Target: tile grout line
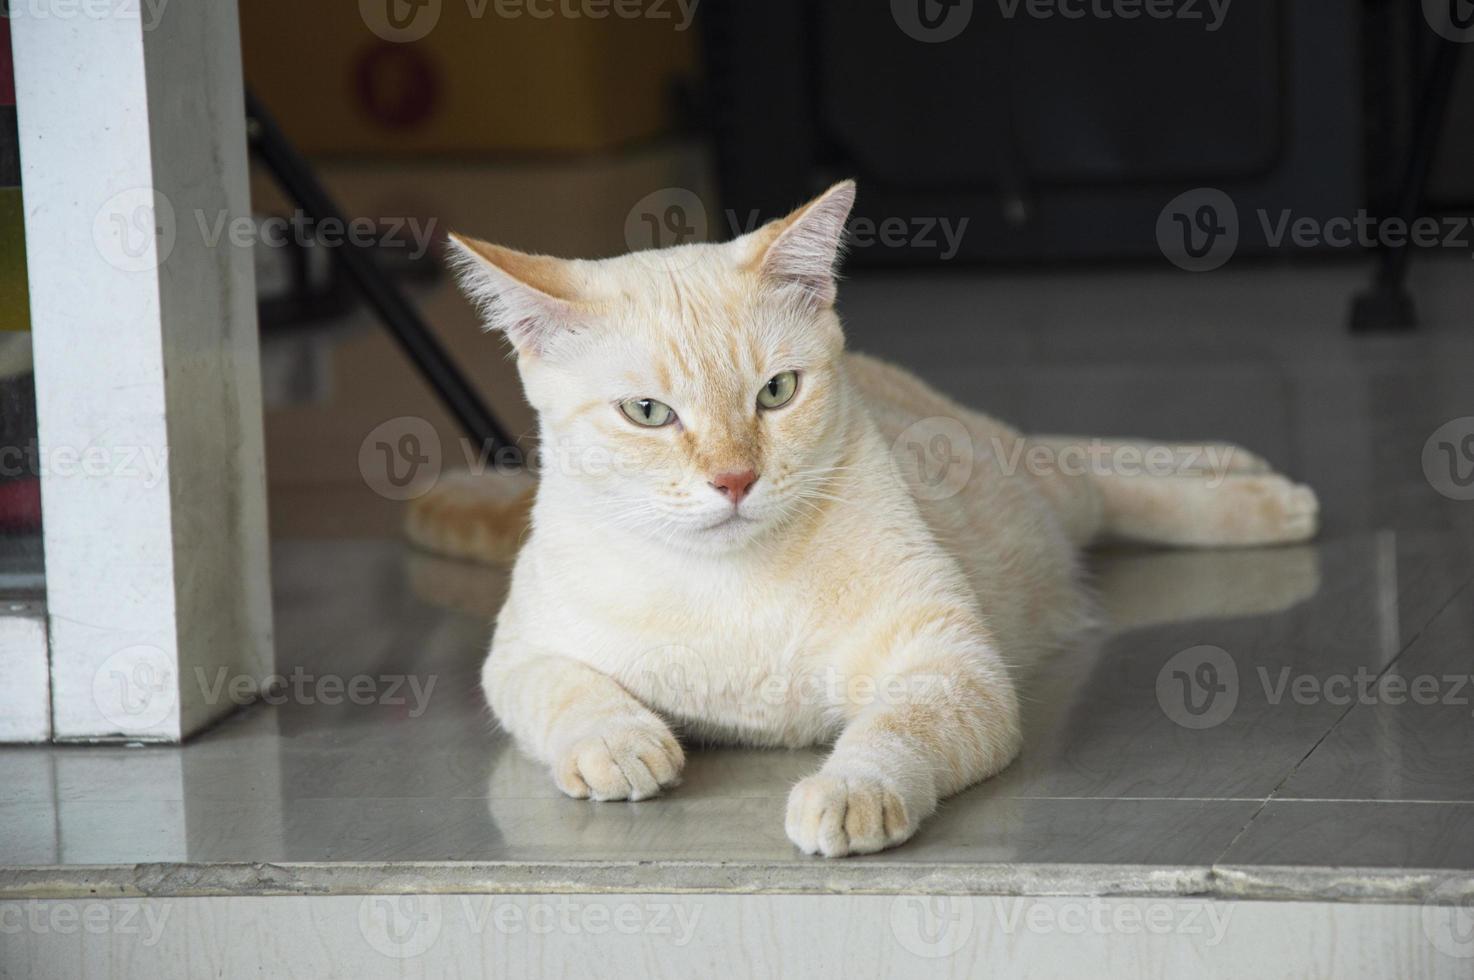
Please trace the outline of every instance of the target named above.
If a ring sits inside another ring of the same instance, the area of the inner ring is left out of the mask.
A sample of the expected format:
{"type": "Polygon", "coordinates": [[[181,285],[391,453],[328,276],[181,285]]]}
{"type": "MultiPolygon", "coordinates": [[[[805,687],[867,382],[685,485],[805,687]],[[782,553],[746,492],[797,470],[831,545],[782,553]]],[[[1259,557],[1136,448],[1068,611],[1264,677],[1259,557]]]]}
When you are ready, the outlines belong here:
{"type": "MultiPolygon", "coordinates": [[[[1276,800],[1280,791],[1312,755],[1358,705],[1352,702],[1328,727],[1299,760],[1295,762],[1216,857],[1208,865],[1210,878],[1215,877],[1223,860],[1251,828],[1270,803],[1276,800]]],[[[1374,683],[1381,680],[1395,665],[1399,664],[1424,634],[1469,588],[1474,581],[1474,576],[1470,576],[1450,594],[1449,598],[1433,613],[1392,659],[1388,661],[1376,676],[1374,683]]]]}

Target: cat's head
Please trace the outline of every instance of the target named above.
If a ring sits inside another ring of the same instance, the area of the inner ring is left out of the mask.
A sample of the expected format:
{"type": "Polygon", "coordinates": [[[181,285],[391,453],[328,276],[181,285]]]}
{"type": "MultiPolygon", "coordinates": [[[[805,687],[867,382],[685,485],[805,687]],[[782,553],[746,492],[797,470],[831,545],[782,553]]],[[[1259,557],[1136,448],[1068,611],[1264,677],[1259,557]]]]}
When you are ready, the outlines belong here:
{"type": "Polygon", "coordinates": [[[543,480],[549,489],[607,522],[686,550],[720,552],[743,545],[821,505],[843,451],[842,437],[850,410],[840,372],[843,338],[835,308],[835,270],[855,187],[847,180],[790,215],[725,244],[694,244],[591,262],[530,255],[452,235],[462,287],[480,307],[489,328],[504,331],[514,346],[528,399],[539,415],[543,480]]]}

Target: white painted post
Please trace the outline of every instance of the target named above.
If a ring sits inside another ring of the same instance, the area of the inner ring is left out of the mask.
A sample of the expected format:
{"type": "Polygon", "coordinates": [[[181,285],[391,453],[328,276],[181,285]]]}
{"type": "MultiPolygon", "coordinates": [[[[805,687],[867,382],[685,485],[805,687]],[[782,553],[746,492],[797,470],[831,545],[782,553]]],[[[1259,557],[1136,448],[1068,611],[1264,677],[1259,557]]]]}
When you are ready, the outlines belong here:
{"type": "Polygon", "coordinates": [[[50,699],[46,626],[42,604],[34,601],[0,599],[0,743],[44,742],[51,737],[50,699]]]}
{"type": "Polygon", "coordinates": [[[26,0],[11,6],[38,409],[55,738],[178,741],[233,708],[235,701],[210,689],[222,666],[230,676],[263,677],[270,670],[272,641],[257,331],[251,251],[208,232],[250,212],[236,0],[26,0]]]}

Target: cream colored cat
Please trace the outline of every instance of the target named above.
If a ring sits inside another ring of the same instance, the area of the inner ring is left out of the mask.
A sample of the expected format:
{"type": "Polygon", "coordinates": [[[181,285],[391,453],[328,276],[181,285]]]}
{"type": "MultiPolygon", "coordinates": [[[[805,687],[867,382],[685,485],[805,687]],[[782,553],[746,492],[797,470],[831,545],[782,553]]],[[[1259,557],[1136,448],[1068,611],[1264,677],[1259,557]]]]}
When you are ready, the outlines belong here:
{"type": "MultiPolygon", "coordinates": [[[[1316,530],[1316,498],[1235,446],[1171,447],[1025,437],[938,394],[902,369],[844,351],[833,273],[855,187],[845,181],[787,218],[724,245],[693,245],[599,261],[564,261],[456,237],[463,286],[515,346],[526,393],[540,420],[542,467],[530,518],[482,677],[495,715],[570,797],[645,800],[678,783],[685,758],[679,738],[773,746],[834,745],[821,770],[793,786],[787,805],[786,833],[805,852],[834,856],[877,851],[906,841],[943,798],[1003,769],[1020,749],[1019,709],[1009,668],[1060,646],[1089,622],[1092,606],[1080,582],[1078,549],[1105,534],[1174,545],[1247,545],[1304,540],[1316,530]],[[1145,451],[1173,461],[1172,476],[1141,473],[1145,451]]],[[[409,526],[416,541],[453,554],[495,558],[521,519],[486,488],[451,480],[417,503],[409,526]]]]}

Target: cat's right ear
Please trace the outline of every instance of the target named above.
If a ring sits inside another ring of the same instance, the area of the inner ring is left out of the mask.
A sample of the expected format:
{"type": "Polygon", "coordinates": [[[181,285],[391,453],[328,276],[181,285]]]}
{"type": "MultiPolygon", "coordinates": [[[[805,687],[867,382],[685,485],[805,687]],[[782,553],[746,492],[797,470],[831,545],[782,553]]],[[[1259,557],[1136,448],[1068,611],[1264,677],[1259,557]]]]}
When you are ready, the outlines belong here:
{"type": "Polygon", "coordinates": [[[562,331],[576,328],[588,316],[585,304],[581,301],[578,277],[569,261],[549,256],[528,254],[451,232],[447,259],[464,293],[477,306],[487,329],[504,331],[520,354],[537,355],[543,351],[553,336],[562,331]]]}
{"type": "Polygon", "coordinates": [[[823,307],[833,306],[837,291],[836,270],[844,245],[845,225],[855,200],[856,186],[852,179],[838,183],[788,216],[772,222],[732,244],[747,253],[748,262],[756,266],[765,279],[785,287],[793,288],[809,300],[823,307]]]}

